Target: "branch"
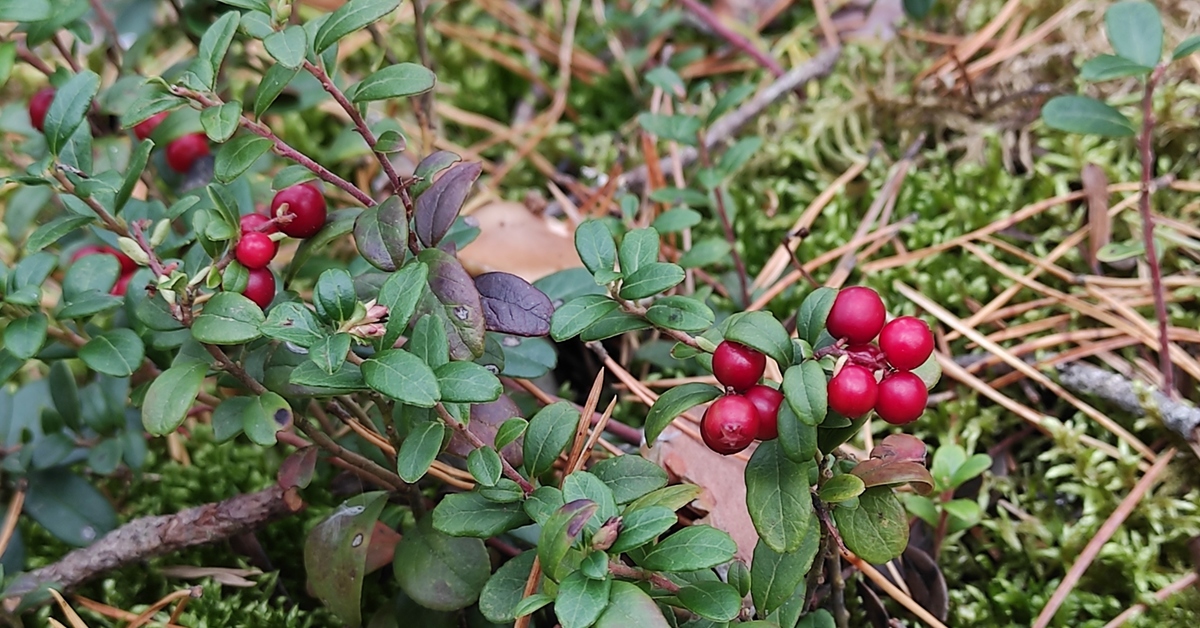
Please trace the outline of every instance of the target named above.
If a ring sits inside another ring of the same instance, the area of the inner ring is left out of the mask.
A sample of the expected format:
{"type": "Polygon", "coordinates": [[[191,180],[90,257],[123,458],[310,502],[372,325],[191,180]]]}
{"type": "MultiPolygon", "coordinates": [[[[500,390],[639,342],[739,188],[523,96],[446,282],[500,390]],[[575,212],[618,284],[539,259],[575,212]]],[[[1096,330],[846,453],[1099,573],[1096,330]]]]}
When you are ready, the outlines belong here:
{"type": "Polygon", "coordinates": [[[109,533],[88,547],[74,550],[55,563],[19,576],[6,592],[12,597],[23,596],[46,584],[55,583],[63,590],[69,590],[119,567],[186,548],[215,542],[239,535],[299,511],[288,504],[287,491],[273,485],[259,492],[239,495],[223,501],[187,509],[172,515],[149,516],[134,520],[109,533]]]}
{"type": "Polygon", "coordinates": [[[67,192],[78,197],[87,204],[104,224],[108,230],[120,236],[128,236],[129,234],[126,228],[101,205],[95,199],[90,197],[84,198],[76,194],[74,185],[59,168],[55,167],[53,171],[53,175],[60,183],[67,192]]]}
{"type": "MultiPolygon", "coordinates": [[[[783,95],[829,73],[833,68],[841,53],[841,47],[829,47],[803,64],[792,69],[736,109],[724,115],[710,126],[704,141],[706,147],[711,147],[730,137],[746,124],[759,115],[783,95]]],[[[648,168],[642,165],[620,177],[618,183],[629,190],[641,190],[646,184],[648,168]]],[[[681,166],[685,167],[698,159],[699,153],[695,147],[686,147],[678,153],[681,166]]],[[[669,156],[660,159],[658,167],[665,172],[673,168],[673,158],[669,156]]]]}
{"type": "Polygon", "coordinates": [[[678,592],[681,587],[661,574],[633,567],[614,561],[610,561],[609,566],[609,571],[615,576],[623,578],[647,581],[651,583],[654,587],[667,591],[673,594],[678,592]]]}
{"type": "Polygon", "coordinates": [[[696,0],[680,0],[682,4],[715,33],[735,47],[741,50],[776,77],[782,76],[784,71],[781,65],[767,54],[756,47],[748,39],[722,23],[716,15],[707,7],[696,0]]]}
{"type": "Polygon", "coordinates": [[[1148,414],[1157,414],[1165,426],[1191,443],[1200,443],[1200,409],[1185,404],[1149,387],[1140,386],[1122,375],[1082,362],[1073,362],[1057,366],[1060,382],[1066,388],[1074,392],[1102,399],[1135,416],[1144,416],[1148,414]]]}
{"type": "MultiPolygon", "coordinates": [[[[461,434],[476,448],[488,447],[485,443],[464,424],[453,417],[445,408],[443,404],[438,403],[435,407],[438,414],[447,425],[461,434]]],[[[504,456],[499,456],[504,475],[518,484],[527,496],[533,492],[534,488],[531,483],[527,480],[506,460],[504,456]]]]}

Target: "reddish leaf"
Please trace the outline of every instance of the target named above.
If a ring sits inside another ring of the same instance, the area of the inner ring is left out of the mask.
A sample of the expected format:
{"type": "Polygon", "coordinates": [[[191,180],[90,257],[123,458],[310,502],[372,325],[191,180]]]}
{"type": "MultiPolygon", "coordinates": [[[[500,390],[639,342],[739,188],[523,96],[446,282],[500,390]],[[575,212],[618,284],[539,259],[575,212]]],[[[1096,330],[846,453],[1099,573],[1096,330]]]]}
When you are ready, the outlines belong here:
{"type": "Polygon", "coordinates": [[[436,246],[449,230],[461,210],[474,182],[481,173],[481,164],[476,162],[458,164],[452,167],[416,199],[414,217],[416,233],[422,244],[428,247],[436,246]]]}
{"type": "MultiPolygon", "coordinates": [[[[510,418],[521,416],[521,409],[506,395],[501,395],[495,402],[472,404],[470,410],[470,419],[466,428],[488,446],[494,446],[496,434],[501,425],[510,418]]],[[[475,447],[466,437],[455,431],[446,449],[448,453],[465,458],[475,447]]],[[[516,468],[523,463],[523,438],[519,438],[502,448],[501,455],[516,468]]]]}
{"type": "Polygon", "coordinates": [[[300,449],[288,456],[281,465],[277,475],[277,481],[280,487],[285,489],[297,487],[306,488],[311,481],[317,460],[318,448],[311,446],[300,449]]]}
{"type": "Polygon", "coordinates": [[[475,284],[481,296],[485,323],[487,330],[528,337],[544,336],[550,332],[550,321],[554,311],[553,305],[545,294],[520,277],[504,272],[490,272],[475,277],[475,284]]]}
{"type": "Polygon", "coordinates": [[[870,459],[859,464],[850,472],[862,479],[866,488],[898,484],[911,483],[918,493],[926,495],[933,491],[933,477],[925,466],[926,448],[923,442],[907,434],[894,434],[887,437],[872,450],[870,459]]]}

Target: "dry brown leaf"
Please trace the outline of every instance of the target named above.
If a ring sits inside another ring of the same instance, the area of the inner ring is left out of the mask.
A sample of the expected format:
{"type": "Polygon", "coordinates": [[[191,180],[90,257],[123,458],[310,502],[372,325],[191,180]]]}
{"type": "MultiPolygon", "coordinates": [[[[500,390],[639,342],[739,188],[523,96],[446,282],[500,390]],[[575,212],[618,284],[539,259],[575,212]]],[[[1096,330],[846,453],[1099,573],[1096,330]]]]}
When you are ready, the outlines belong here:
{"type": "Polygon", "coordinates": [[[558,271],[582,266],[574,245],[573,234],[569,226],[560,221],[534,214],[521,203],[499,201],[484,205],[471,212],[469,217],[481,230],[479,237],[459,252],[459,259],[467,270],[473,275],[496,271],[511,273],[531,282],[558,271]]]}
{"type": "MultiPolygon", "coordinates": [[[[746,461],[739,457],[719,455],[672,425],[665,429],[653,448],[642,450],[642,455],[666,469],[670,475],[680,481],[693,483],[703,488],[703,492],[691,505],[698,510],[708,514],[696,523],[710,525],[729,533],[738,547],[735,557],[750,565],[758,536],[748,512],[744,477],[746,461]]],[[[745,452],[751,455],[753,447],[745,452]]]]}

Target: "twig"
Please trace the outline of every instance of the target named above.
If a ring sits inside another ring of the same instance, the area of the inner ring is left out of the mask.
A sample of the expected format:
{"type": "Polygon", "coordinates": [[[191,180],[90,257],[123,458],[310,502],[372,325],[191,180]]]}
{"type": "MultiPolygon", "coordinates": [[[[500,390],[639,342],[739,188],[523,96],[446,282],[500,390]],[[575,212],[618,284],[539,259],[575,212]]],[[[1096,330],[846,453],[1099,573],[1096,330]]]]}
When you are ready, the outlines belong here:
{"type": "Polygon", "coordinates": [[[74,73],[78,74],[82,68],[77,60],[57,33],[51,38],[52,44],[58,49],[74,73]]]}
{"type": "MultiPolygon", "coordinates": [[[[746,267],[737,249],[738,242],[724,201],[725,195],[723,186],[719,185],[712,191],[716,201],[716,207],[726,239],[730,246],[730,250],[737,274],[742,298],[741,305],[746,307],[750,302],[749,280],[746,267]]],[[[698,137],[699,153],[701,162],[705,168],[711,168],[711,160],[703,137],[698,137]]]]}
{"type": "Polygon", "coordinates": [[[1160,476],[1176,453],[1175,448],[1169,448],[1159,456],[1152,467],[1138,482],[1117,508],[1108,518],[1083,550],[1036,619],[1032,628],[1046,628],[1061,605],[1103,547],[1117,531],[1151,487],[1156,484],[1160,476]]]}
{"type": "Polygon", "coordinates": [[[681,587],[664,576],[658,573],[629,566],[615,561],[610,561],[609,566],[609,571],[615,576],[623,578],[646,581],[656,588],[661,589],[673,594],[678,592],[681,587]]]}
{"type": "Polygon", "coordinates": [[[1167,66],[1159,65],[1147,79],[1142,102],[1143,116],[1139,145],[1141,156],[1141,183],[1139,201],[1139,211],[1143,226],[1142,230],[1145,253],[1151,276],[1151,288],[1154,297],[1155,315],[1158,320],[1159,340],[1159,366],[1163,379],[1164,393],[1173,399],[1178,395],[1174,385],[1174,371],[1170,354],[1170,346],[1167,329],[1169,324],[1161,271],[1153,235],[1154,222],[1150,206],[1152,190],[1151,181],[1154,164],[1154,153],[1151,141],[1154,123],[1153,94],[1155,87],[1165,72],[1167,66]]]}
{"type": "MultiPolygon", "coordinates": [[[[415,40],[421,64],[432,72],[435,72],[435,64],[428,45],[424,12],[426,8],[425,0],[412,0],[414,19],[415,40]]],[[[423,133],[422,142],[422,151],[428,150],[436,129],[436,113],[434,107],[434,93],[432,90],[418,96],[418,108],[421,114],[421,125],[423,133]]]]}
{"type": "Polygon", "coordinates": [[[761,66],[777,78],[784,74],[784,69],[777,61],[759,49],[745,37],[723,24],[717,16],[709,9],[696,0],[679,0],[683,5],[716,34],[752,58],[761,66]]]}
{"type": "MultiPolygon", "coordinates": [[[[438,414],[446,424],[464,437],[476,448],[482,448],[488,446],[475,434],[469,430],[467,426],[453,417],[445,408],[443,404],[438,403],[435,407],[438,414]]],[[[526,495],[532,494],[534,488],[531,483],[522,476],[504,457],[500,456],[503,474],[518,484],[526,495]]]]}
{"type": "Polygon", "coordinates": [[[111,43],[106,49],[106,53],[115,66],[120,67],[122,66],[121,56],[123,51],[120,41],[119,33],[111,16],[100,0],[90,0],[91,7],[111,43]]]}
{"type": "Polygon", "coordinates": [[[298,418],[294,423],[296,427],[317,445],[329,451],[349,464],[384,482],[394,490],[398,492],[406,492],[409,486],[395,474],[380,466],[373,461],[355,452],[349,450],[339,444],[321,430],[309,423],[306,419],[298,418]]]}
{"type": "MultiPolygon", "coordinates": [[[[710,148],[721,141],[730,137],[750,121],[758,116],[783,95],[804,85],[808,82],[827,74],[832,70],[841,53],[841,47],[830,47],[803,64],[791,69],[738,108],[724,115],[711,125],[704,139],[705,146],[710,148]]],[[[639,192],[647,182],[648,167],[643,165],[624,174],[619,181],[620,186],[639,192]]],[[[694,147],[687,147],[680,152],[679,159],[684,166],[692,164],[700,154],[694,147]]],[[[657,165],[662,171],[671,168],[673,157],[663,157],[657,165]]]]}
{"type": "MultiPolygon", "coordinates": [[[[129,234],[125,227],[114,217],[97,201],[92,197],[84,198],[80,197],[104,224],[108,230],[120,236],[128,236],[129,234]]],[[[75,195],[75,186],[66,176],[62,170],[55,168],[53,171],[53,175],[68,193],[75,195]]]]}
{"type": "Polygon", "coordinates": [[[1164,425],[1188,441],[1194,443],[1200,442],[1200,409],[1191,406],[1171,398],[1161,392],[1147,388],[1140,391],[1136,383],[1122,375],[1082,362],[1072,362],[1058,365],[1059,380],[1064,387],[1076,393],[1093,396],[1102,399],[1135,416],[1158,415],[1164,425]]]}
{"type": "Polygon", "coordinates": [[[928,625],[932,628],[947,628],[945,624],[940,621],[911,597],[905,593],[871,565],[847,550],[843,550],[842,554],[847,560],[877,586],[928,625]]]}
{"type": "Polygon", "coordinates": [[[90,546],[72,551],[55,563],[19,576],[6,592],[11,597],[21,597],[46,584],[55,583],[63,590],[69,590],[118,567],[190,547],[215,542],[239,535],[265,524],[296,512],[285,497],[287,491],[273,485],[261,491],[236,496],[223,501],[186,509],[175,514],[143,517],[130,522],[109,533],[90,546]]]}
{"type": "Polygon", "coordinates": [[[17,53],[20,59],[31,65],[36,69],[44,74],[48,77],[54,75],[54,69],[26,46],[23,41],[17,44],[17,53]]]}
{"type": "Polygon", "coordinates": [[[25,489],[24,482],[21,483],[13,494],[3,523],[3,527],[0,531],[0,556],[5,552],[15,530],[22,510],[25,499],[25,489]]]}
{"type": "MultiPolygon", "coordinates": [[[[541,578],[541,571],[540,560],[535,554],[530,573],[526,580],[522,595],[522,599],[530,596],[538,589],[541,578]]],[[[514,628],[528,628],[532,615],[528,614],[516,619],[514,628]]]]}

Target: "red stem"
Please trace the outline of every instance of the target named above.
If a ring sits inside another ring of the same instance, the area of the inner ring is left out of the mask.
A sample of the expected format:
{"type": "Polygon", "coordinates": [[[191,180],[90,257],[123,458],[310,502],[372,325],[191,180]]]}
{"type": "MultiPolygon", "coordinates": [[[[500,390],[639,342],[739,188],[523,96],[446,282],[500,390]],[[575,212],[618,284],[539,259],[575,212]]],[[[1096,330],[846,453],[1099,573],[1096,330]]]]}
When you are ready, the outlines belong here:
{"type": "Polygon", "coordinates": [[[1167,66],[1161,64],[1151,74],[1146,82],[1142,104],[1143,113],[1142,130],[1139,139],[1142,164],[1139,211],[1143,225],[1143,241],[1151,276],[1151,285],[1154,299],[1155,313],[1158,322],[1159,334],[1159,362],[1162,375],[1164,394],[1176,399],[1177,395],[1174,385],[1174,372],[1169,350],[1170,346],[1168,331],[1169,324],[1161,268],[1157,255],[1153,233],[1154,223],[1150,205],[1152,190],[1152,180],[1154,165],[1154,154],[1152,144],[1152,134],[1154,122],[1153,105],[1153,93],[1167,66]]]}

